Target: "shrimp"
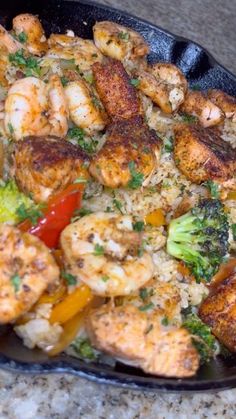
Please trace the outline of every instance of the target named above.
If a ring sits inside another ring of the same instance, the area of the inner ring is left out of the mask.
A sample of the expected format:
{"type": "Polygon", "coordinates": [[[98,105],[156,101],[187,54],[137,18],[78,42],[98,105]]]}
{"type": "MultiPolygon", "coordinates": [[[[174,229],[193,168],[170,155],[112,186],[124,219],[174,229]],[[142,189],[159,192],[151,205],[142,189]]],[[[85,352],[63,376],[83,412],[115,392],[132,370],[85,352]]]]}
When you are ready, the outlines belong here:
{"type": "Polygon", "coordinates": [[[95,44],[100,51],[105,55],[118,60],[122,61],[126,59],[135,60],[143,57],[147,55],[149,51],[149,48],[144,39],[140,34],[135,31],[131,29],[113,22],[107,21],[102,21],[95,24],[93,28],[94,40],[95,44]]]}
{"type": "Polygon", "coordinates": [[[15,140],[19,140],[26,136],[33,135],[37,136],[50,135],[61,137],[65,136],[68,129],[67,117],[68,111],[64,91],[60,80],[57,75],[51,75],[48,85],[38,78],[32,77],[27,77],[16,81],[9,89],[5,104],[5,117],[4,121],[7,134],[15,140]]]}
{"type": "Polygon", "coordinates": [[[148,66],[146,70],[139,70],[135,73],[138,78],[139,82],[138,87],[142,92],[151,98],[153,102],[159,106],[163,112],[167,113],[171,113],[177,111],[179,107],[183,102],[187,88],[187,81],[183,74],[175,65],[167,63],[157,63],[152,66],[148,66]]]}
{"type": "Polygon", "coordinates": [[[210,89],[207,93],[208,98],[224,112],[226,118],[232,118],[232,120],[236,122],[236,98],[231,96],[224,92],[220,90],[214,89],[210,89]]]}
{"type": "Polygon", "coordinates": [[[13,29],[16,35],[18,36],[23,33],[25,34],[25,45],[29,52],[32,54],[41,56],[43,54],[47,51],[48,47],[47,41],[45,35],[44,30],[37,16],[27,13],[21,14],[16,16],[13,20],[13,29]]]}
{"type": "Polygon", "coordinates": [[[26,312],[35,304],[43,292],[49,287],[57,286],[59,283],[59,269],[55,261],[48,248],[36,237],[28,233],[23,233],[16,227],[4,224],[0,224],[0,229],[0,320],[0,324],[8,323],[13,321],[26,312]]]}
{"type": "Polygon", "coordinates": [[[170,377],[176,377],[180,378],[193,376],[196,372],[199,366],[199,355],[192,342],[191,335],[186,329],[173,326],[164,327],[161,323],[161,318],[156,315],[150,315],[129,304],[115,307],[110,304],[106,304],[101,307],[90,312],[86,321],[86,329],[91,340],[96,348],[116,357],[122,361],[143,369],[146,373],[170,377]]]}
{"type": "Polygon", "coordinates": [[[200,123],[206,128],[222,123],[224,119],[224,114],[220,108],[220,107],[215,104],[205,96],[202,92],[198,91],[189,91],[186,96],[184,102],[181,107],[181,111],[182,111],[195,116],[199,119],[200,123]]]}
{"type": "Polygon", "coordinates": [[[49,49],[45,57],[52,58],[68,60],[74,60],[75,64],[79,68],[80,72],[84,72],[90,70],[91,66],[96,62],[102,62],[103,58],[101,53],[94,44],[91,40],[84,39],[74,36],[56,34],[52,34],[48,39],[49,49]]]}
{"type": "Polygon", "coordinates": [[[147,252],[142,250],[142,234],[133,230],[132,221],[132,217],[119,215],[112,213],[97,212],[83,217],[78,221],[66,227],[62,233],[60,241],[66,270],[75,276],[79,280],[85,283],[92,289],[95,294],[102,296],[111,296],[127,295],[141,287],[152,278],[154,267],[151,256],[147,252]]]}
{"type": "Polygon", "coordinates": [[[74,123],[76,125],[84,129],[86,133],[91,134],[104,129],[107,119],[104,109],[97,96],[90,86],[81,78],[79,80],[68,83],[65,89],[65,93],[68,105],[70,118],[74,123]]]}

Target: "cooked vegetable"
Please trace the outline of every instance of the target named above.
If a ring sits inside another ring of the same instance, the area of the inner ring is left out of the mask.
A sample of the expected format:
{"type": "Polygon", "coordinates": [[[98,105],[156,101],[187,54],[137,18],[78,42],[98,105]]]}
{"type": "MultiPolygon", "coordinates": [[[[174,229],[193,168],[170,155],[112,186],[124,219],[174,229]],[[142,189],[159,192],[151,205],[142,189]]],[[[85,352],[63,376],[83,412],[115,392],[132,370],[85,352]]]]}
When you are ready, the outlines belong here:
{"type": "Polygon", "coordinates": [[[225,213],[223,204],[218,200],[204,199],[187,213],[176,219],[172,220],[169,226],[169,232],[167,242],[167,252],[173,256],[184,261],[187,266],[198,282],[202,280],[210,281],[212,277],[217,271],[220,265],[224,260],[228,252],[229,226],[226,213],[225,213]]]}
{"type": "Polygon", "coordinates": [[[98,351],[95,350],[92,346],[89,339],[87,338],[82,337],[78,337],[71,345],[74,350],[81,358],[86,359],[92,361],[96,360],[96,359],[98,356],[98,351]]]}
{"type": "Polygon", "coordinates": [[[37,77],[41,76],[40,75],[40,71],[39,62],[35,57],[31,56],[26,56],[24,50],[20,50],[15,53],[10,53],[8,57],[9,60],[11,64],[15,66],[20,68],[24,73],[26,77],[32,76],[37,77]]]}
{"type": "Polygon", "coordinates": [[[32,200],[24,194],[20,192],[14,180],[11,180],[0,186],[0,222],[7,222],[16,223],[21,220],[20,214],[20,210],[24,205],[25,210],[36,208],[32,200]]]}
{"type": "Polygon", "coordinates": [[[217,341],[211,332],[211,328],[207,325],[203,323],[199,317],[195,314],[188,314],[183,322],[183,326],[193,335],[200,339],[195,339],[193,336],[193,342],[200,355],[201,363],[207,362],[214,354],[218,350],[217,341]]]}
{"type": "Polygon", "coordinates": [[[145,216],[145,223],[157,227],[161,226],[166,224],[165,217],[162,209],[160,208],[157,209],[151,212],[145,216]]]}

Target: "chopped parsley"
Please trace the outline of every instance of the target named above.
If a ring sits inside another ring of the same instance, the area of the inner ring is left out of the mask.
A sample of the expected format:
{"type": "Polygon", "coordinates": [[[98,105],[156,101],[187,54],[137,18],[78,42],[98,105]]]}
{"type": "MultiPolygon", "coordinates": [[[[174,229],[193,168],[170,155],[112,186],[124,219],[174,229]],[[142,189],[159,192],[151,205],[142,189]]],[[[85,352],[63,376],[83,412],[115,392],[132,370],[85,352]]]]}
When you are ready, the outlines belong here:
{"type": "Polygon", "coordinates": [[[204,182],[204,186],[208,189],[210,193],[212,198],[217,199],[220,197],[219,188],[218,184],[211,180],[207,180],[209,181],[204,182]]]}
{"type": "Polygon", "coordinates": [[[106,282],[110,279],[108,275],[103,275],[101,278],[103,282],[106,282]]]}
{"type": "Polygon", "coordinates": [[[45,204],[41,204],[37,206],[35,205],[31,207],[27,208],[25,204],[23,202],[16,210],[16,214],[18,215],[19,221],[20,222],[24,221],[25,219],[29,219],[33,226],[37,224],[39,219],[44,215],[41,209],[45,208],[45,204]]]}
{"type": "Polygon", "coordinates": [[[39,61],[33,56],[27,56],[27,58],[24,54],[24,49],[20,50],[15,53],[10,53],[8,56],[9,62],[13,65],[17,67],[20,67],[21,69],[24,73],[26,77],[32,76],[36,76],[36,77],[40,76],[40,72],[39,61]]]}
{"type": "Polygon", "coordinates": [[[154,306],[155,305],[151,302],[143,306],[140,306],[139,309],[140,311],[145,312],[153,308],[154,306]]]}
{"type": "Polygon", "coordinates": [[[11,137],[13,135],[14,131],[14,129],[11,123],[8,123],[8,127],[11,137]]]}
{"type": "Polygon", "coordinates": [[[85,138],[85,132],[82,128],[76,127],[68,129],[68,134],[67,134],[69,139],[73,139],[77,141],[77,143],[83,150],[89,154],[93,154],[96,150],[97,144],[98,146],[98,141],[93,139],[94,138],[85,138]]]}
{"type": "Polygon", "coordinates": [[[122,215],[123,213],[122,209],[122,205],[121,201],[117,200],[119,199],[114,198],[112,202],[114,207],[118,209],[119,210],[122,215]]]}
{"type": "Polygon", "coordinates": [[[94,350],[88,338],[78,337],[71,343],[71,346],[74,350],[80,357],[91,361],[95,360],[98,356],[98,355],[97,351],[94,350]]]}
{"type": "Polygon", "coordinates": [[[14,274],[11,278],[10,280],[14,288],[15,293],[17,293],[18,292],[20,288],[21,280],[20,276],[18,274],[14,274]]]}
{"type": "Polygon", "coordinates": [[[87,74],[83,76],[86,82],[90,83],[88,84],[93,84],[94,83],[94,79],[92,74],[87,74]]]}
{"type": "Polygon", "coordinates": [[[78,177],[78,179],[77,177],[73,183],[76,184],[87,183],[87,179],[83,177],[78,177]]]}
{"type": "Polygon", "coordinates": [[[100,256],[104,255],[104,247],[98,244],[95,244],[94,249],[94,255],[96,256],[100,256]]]}
{"type": "Polygon", "coordinates": [[[100,109],[101,109],[101,103],[99,99],[94,95],[92,97],[92,102],[94,105],[96,107],[100,109]]]}
{"type": "Polygon", "coordinates": [[[21,32],[18,36],[18,38],[19,42],[24,43],[26,43],[28,39],[28,37],[26,33],[25,32],[21,32]]]}
{"type": "Polygon", "coordinates": [[[138,231],[136,232],[140,232],[143,231],[144,227],[144,222],[142,221],[138,221],[134,223],[133,224],[133,230],[138,231]]]}
{"type": "Polygon", "coordinates": [[[75,276],[71,274],[64,271],[61,271],[61,275],[63,279],[65,279],[68,285],[75,285],[77,284],[77,280],[75,276]]]}
{"type": "Polygon", "coordinates": [[[135,162],[134,161],[130,161],[128,165],[131,176],[131,178],[129,182],[128,183],[128,187],[132,189],[136,189],[140,187],[142,184],[144,179],[144,175],[141,173],[136,171],[135,164],[135,162]]]}
{"type": "Polygon", "coordinates": [[[69,82],[69,79],[67,77],[63,76],[61,78],[61,82],[64,88],[69,82]]]}
{"type": "Polygon", "coordinates": [[[131,85],[132,85],[137,88],[139,86],[140,82],[140,80],[135,78],[134,78],[130,80],[131,85]]]}
{"type": "Polygon", "coordinates": [[[92,211],[88,209],[82,207],[82,208],[78,210],[78,209],[75,210],[72,217],[71,218],[71,223],[72,223],[79,220],[82,217],[88,215],[92,213],[92,211]]]}
{"type": "Polygon", "coordinates": [[[137,255],[139,256],[137,257],[142,257],[143,256],[145,243],[143,240],[142,243],[138,249],[137,255]]]}
{"type": "Polygon", "coordinates": [[[231,225],[233,237],[234,241],[236,241],[236,223],[235,223],[231,225]]]}
{"type": "Polygon", "coordinates": [[[142,300],[144,301],[149,297],[149,293],[147,288],[141,288],[139,291],[139,295],[142,300]]]}
{"type": "Polygon", "coordinates": [[[118,37],[123,40],[127,42],[128,41],[130,37],[128,32],[124,32],[122,31],[118,33],[118,37]]]}
{"type": "Polygon", "coordinates": [[[170,138],[165,138],[164,141],[164,150],[169,153],[173,151],[174,147],[174,138],[172,137],[168,137],[170,138]]]}
{"type": "Polygon", "coordinates": [[[185,113],[183,113],[181,114],[182,120],[183,122],[188,123],[195,123],[199,120],[198,119],[196,116],[185,113]]]}
{"type": "Polygon", "coordinates": [[[168,326],[169,324],[169,320],[166,316],[162,318],[161,323],[163,326],[168,326]]]}

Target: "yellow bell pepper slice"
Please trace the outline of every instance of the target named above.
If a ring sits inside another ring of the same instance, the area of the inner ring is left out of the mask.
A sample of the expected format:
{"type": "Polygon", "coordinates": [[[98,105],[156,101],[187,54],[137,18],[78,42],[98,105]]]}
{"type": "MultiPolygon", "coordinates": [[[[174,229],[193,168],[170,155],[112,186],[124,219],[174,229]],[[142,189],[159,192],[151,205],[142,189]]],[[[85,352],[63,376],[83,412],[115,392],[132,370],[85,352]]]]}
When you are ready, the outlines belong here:
{"type": "Polygon", "coordinates": [[[91,301],[93,297],[90,289],[87,285],[83,284],[77,288],[70,294],[66,295],[64,299],[53,307],[49,320],[51,324],[57,323],[62,324],[66,323],[69,320],[76,315],[79,311],[83,310],[86,305],[91,301]]]}
{"type": "Polygon", "coordinates": [[[64,351],[76,337],[79,331],[82,326],[87,310],[86,310],[76,314],[76,315],[66,322],[63,326],[63,331],[61,336],[59,340],[53,347],[48,350],[46,350],[46,353],[50,356],[54,356],[64,351]]]}
{"type": "Polygon", "coordinates": [[[37,305],[50,303],[51,304],[55,304],[59,302],[65,296],[66,292],[66,287],[64,283],[61,283],[54,293],[49,294],[48,292],[45,292],[39,299],[37,303],[37,305]]]}
{"type": "Polygon", "coordinates": [[[230,191],[227,196],[227,199],[232,200],[236,200],[236,191],[230,191]]]}
{"type": "Polygon", "coordinates": [[[155,210],[146,215],[144,219],[145,223],[157,227],[161,226],[166,225],[166,222],[164,214],[162,209],[160,208],[159,208],[155,210]]]}

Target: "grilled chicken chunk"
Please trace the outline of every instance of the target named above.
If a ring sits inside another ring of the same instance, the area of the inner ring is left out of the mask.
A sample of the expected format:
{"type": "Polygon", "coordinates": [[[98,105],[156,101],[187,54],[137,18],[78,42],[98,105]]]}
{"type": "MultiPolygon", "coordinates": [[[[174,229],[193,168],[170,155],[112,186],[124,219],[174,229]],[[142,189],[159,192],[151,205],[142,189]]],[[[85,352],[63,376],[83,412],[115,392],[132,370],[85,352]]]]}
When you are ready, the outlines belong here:
{"type": "Polygon", "coordinates": [[[223,111],[226,117],[227,118],[231,118],[236,119],[236,98],[231,96],[224,92],[220,90],[214,89],[210,89],[212,90],[208,90],[208,98],[223,111]]]}
{"type": "Polygon", "coordinates": [[[23,233],[15,227],[4,224],[0,224],[0,324],[8,323],[14,320],[27,311],[35,304],[43,292],[50,286],[58,285],[59,281],[59,269],[48,248],[36,237],[27,233],[23,233]]]}
{"type": "Polygon", "coordinates": [[[124,67],[120,61],[110,59],[106,64],[96,63],[92,66],[96,89],[103,104],[109,116],[113,119],[128,119],[136,115],[140,114],[140,105],[136,89],[131,85],[129,77],[124,67]]]}
{"type": "Polygon", "coordinates": [[[207,298],[202,303],[199,310],[199,315],[202,320],[212,328],[212,332],[230,351],[236,352],[236,271],[231,276],[215,285],[207,298]]]}
{"type": "Polygon", "coordinates": [[[35,202],[47,201],[50,196],[63,190],[79,176],[87,177],[88,175],[84,165],[88,160],[87,155],[78,147],[62,139],[55,137],[35,137],[31,136],[17,143],[14,155],[14,170],[17,183],[21,190],[28,194],[32,194],[35,202]]]}
{"type": "Polygon", "coordinates": [[[236,151],[220,137],[216,129],[212,128],[206,129],[197,124],[190,125],[188,124],[178,124],[175,128],[175,136],[174,157],[176,164],[181,172],[191,181],[195,183],[200,183],[210,179],[222,182],[231,178],[236,168],[236,151]]]}
{"type": "Polygon", "coordinates": [[[125,186],[134,178],[135,172],[138,176],[139,182],[136,187],[147,184],[151,175],[158,165],[160,155],[161,143],[154,130],[150,130],[147,125],[143,123],[142,118],[139,116],[128,120],[118,121],[113,123],[108,127],[107,134],[107,141],[103,147],[93,159],[90,165],[89,170],[90,174],[98,180],[102,184],[109,187],[114,188],[125,186]]]}
{"type": "Polygon", "coordinates": [[[146,313],[142,312],[136,307],[129,305],[114,307],[108,305],[104,305],[98,309],[93,310],[89,315],[87,319],[86,327],[91,340],[95,347],[107,353],[131,364],[141,368],[148,373],[170,377],[189,377],[195,374],[199,365],[199,357],[197,352],[192,343],[190,334],[184,328],[168,327],[163,327],[158,320],[157,316],[150,316],[146,313]]]}
{"type": "Polygon", "coordinates": [[[224,114],[220,108],[205,96],[202,92],[198,91],[189,91],[186,96],[184,102],[181,106],[181,111],[182,111],[197,117],[202,125],[205,127],[210,127],[221,123],[224,119],[224,114]]]}

